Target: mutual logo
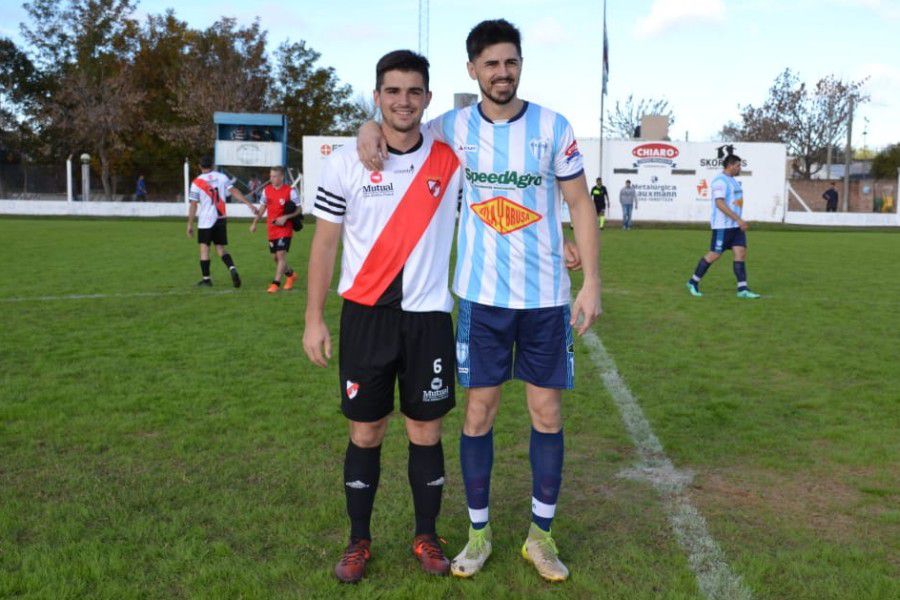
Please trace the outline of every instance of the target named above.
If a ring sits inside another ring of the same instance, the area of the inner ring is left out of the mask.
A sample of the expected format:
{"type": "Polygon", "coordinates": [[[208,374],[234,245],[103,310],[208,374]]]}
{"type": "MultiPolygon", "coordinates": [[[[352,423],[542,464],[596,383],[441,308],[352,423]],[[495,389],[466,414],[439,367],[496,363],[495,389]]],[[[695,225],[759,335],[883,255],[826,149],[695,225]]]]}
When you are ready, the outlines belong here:
{"type": "Polygon", "coordinates": [[[350,400],[354,399],[357,395],[359,390],[359,386],[358,382],[353,382],[349,380],[346,380],[346,394],[350,400]]]}
{"type": "Polygon", "coordinates": [[[548,152],[550,145],[548,138],[533,138],[529,143],[529,147],[532,155],[536,160],[540,161],[548,152]]]}
{"type": "Polygon", "coordinates": [[[635,169],[641,166],[657,166],[674,168],[676,165],[675,160],[679,155],[679,151],[676,147],[669,144],[661,143],[646,143],[635,147],[631,152],[635,159],[633,165],[635,169]]]}
{"type": "Polygon", "coordinates": [[[498,196],[470,207],[484,223],[502,235],[508,234],[520,230],[542,219],[541,215],[503,196],[498,196]]]}
{"type": "Polygon", "coordinates": [[[542,181],[541,175],[537,173],[519,173],[514,170],[509,170],[502,173],[497,173],[493,172],[489,173],[476,171],[466,168],[465,172],[466,180],[477,187],[505,188],[514,189],[512,188],[524,189],[530,186],[540,186],[542,181]]]}
{"type": "Polygon", "coordinates": [[[442,190],[442,184],[440,178],[429,178],[426,182],[428,189],[432,196],[436,198],[440,198],[442,190]]]}
{"type": "Polygon", "coordinates": [[[422,400],[424,402],[435,402],[445,400],[450,397],[449,396],[450,391],[449,386],[445,386],[443,379],[439,377],[434,377],[430,384],[430,390],[424,390],[422,400]]]}
{"type": "Polygon", "coordinates": [[[569,163],[576,158],[580,157],[581,155],[577,145],[577,141],[573,141],[565,150],[566,162],[569,163]]]}
{"type": "Polygon", "coordinates": [[[379,184],[382,182],[383,178],[382,173],[378,171],[373,171],[370,175],[370,179],[371,183],[375,184],[379,184]]]}
{"type": "Polygon", "coordinates": [[[361,189],[364,197],[383,196],[388,196],[393,195],[394,191],[393,182],[386,184],[382,184],[383,176],[381,172],[375,171],[370,176],[371,185],[364,185],[361,189]]]}

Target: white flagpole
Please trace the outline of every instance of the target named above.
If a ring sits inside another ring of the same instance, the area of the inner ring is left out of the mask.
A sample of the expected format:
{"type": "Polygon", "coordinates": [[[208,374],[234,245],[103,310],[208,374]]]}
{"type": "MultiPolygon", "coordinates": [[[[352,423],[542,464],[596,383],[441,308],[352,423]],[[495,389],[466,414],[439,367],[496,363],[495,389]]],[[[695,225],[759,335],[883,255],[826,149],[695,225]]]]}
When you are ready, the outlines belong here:
{"type": "Polygon", "coordinates": [[[606,19],[606,0],[603,1],[603,35],[601,53],[601,81],[600,130],[599,153],[599,169],[598,178],[603,176],[604,141],[605,99],[607,84],[607,46],[608,42],[607,38],[606,19]]]}

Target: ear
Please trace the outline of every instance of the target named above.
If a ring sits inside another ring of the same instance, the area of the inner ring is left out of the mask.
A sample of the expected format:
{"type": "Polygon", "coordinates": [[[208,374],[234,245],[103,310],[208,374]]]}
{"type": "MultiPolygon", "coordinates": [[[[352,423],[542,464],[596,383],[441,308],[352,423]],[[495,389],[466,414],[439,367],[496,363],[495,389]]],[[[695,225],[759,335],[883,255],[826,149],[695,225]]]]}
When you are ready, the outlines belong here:
{"type": "Polygon", "coordinates": [[[373,91],[373,97],[375,105],[379,110],[381,109],[380,100],[380,93],[377,89],[373,91]]]}
{"type": "Polygon", "coordinates": [[[475,70],[475,66],[473,62],[469,61],[468,63],[467,61],[467,70],[469,75],[472,80],[477,80],[477,74],[475,70]]]}
{"type": "Polygon", "coordinates": [[[430,90],[426,92],[424,108],[428,108],[432,99],[432,93],[430,90]]]}

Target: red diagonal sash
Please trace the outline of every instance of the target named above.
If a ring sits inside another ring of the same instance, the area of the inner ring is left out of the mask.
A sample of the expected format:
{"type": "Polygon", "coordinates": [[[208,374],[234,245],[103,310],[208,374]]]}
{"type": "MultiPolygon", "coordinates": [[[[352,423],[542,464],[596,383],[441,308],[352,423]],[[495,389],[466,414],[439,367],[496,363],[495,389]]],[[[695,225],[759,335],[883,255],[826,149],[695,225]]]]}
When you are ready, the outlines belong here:
{"type": "Polygon", "coordinates": [[[210,185],[209,182],[198,177],[194,180],[194,184],[202,190],[211,200],[217,211],[220,216],[226,216],[226,206],[224,201],[219,196],[218,189],[210,185]]]}
{"type": "MultiPolygon", "coordinates": [[[[446,144],[435,142],[428,156],[377,239],[356,276],[352,285],[343,295],[345,299],[369,306],[374,305],[398,275],[429,225],[459,164],[456,154],[446,144]]],[[[452,235],[453,231],[445,234],[452,235]]]]}

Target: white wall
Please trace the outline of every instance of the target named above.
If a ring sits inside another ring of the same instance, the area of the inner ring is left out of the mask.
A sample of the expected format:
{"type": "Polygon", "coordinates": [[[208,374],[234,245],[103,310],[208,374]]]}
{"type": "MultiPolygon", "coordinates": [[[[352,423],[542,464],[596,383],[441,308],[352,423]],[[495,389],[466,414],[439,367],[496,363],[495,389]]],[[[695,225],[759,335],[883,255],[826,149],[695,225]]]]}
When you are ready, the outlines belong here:
{"type": "MultiPolygon", "coordinates": [[[[186,217],[188,210],[187,203],[126,202],[79,202],[24,200],[0,200],[0,215],[68,216],[127,217],[144,217],[148,218],[171,217],[186,217]]],[[[231,203],[227,205],[227,216],[251,218],[253,213],[242,203],[231,203]]]]}

